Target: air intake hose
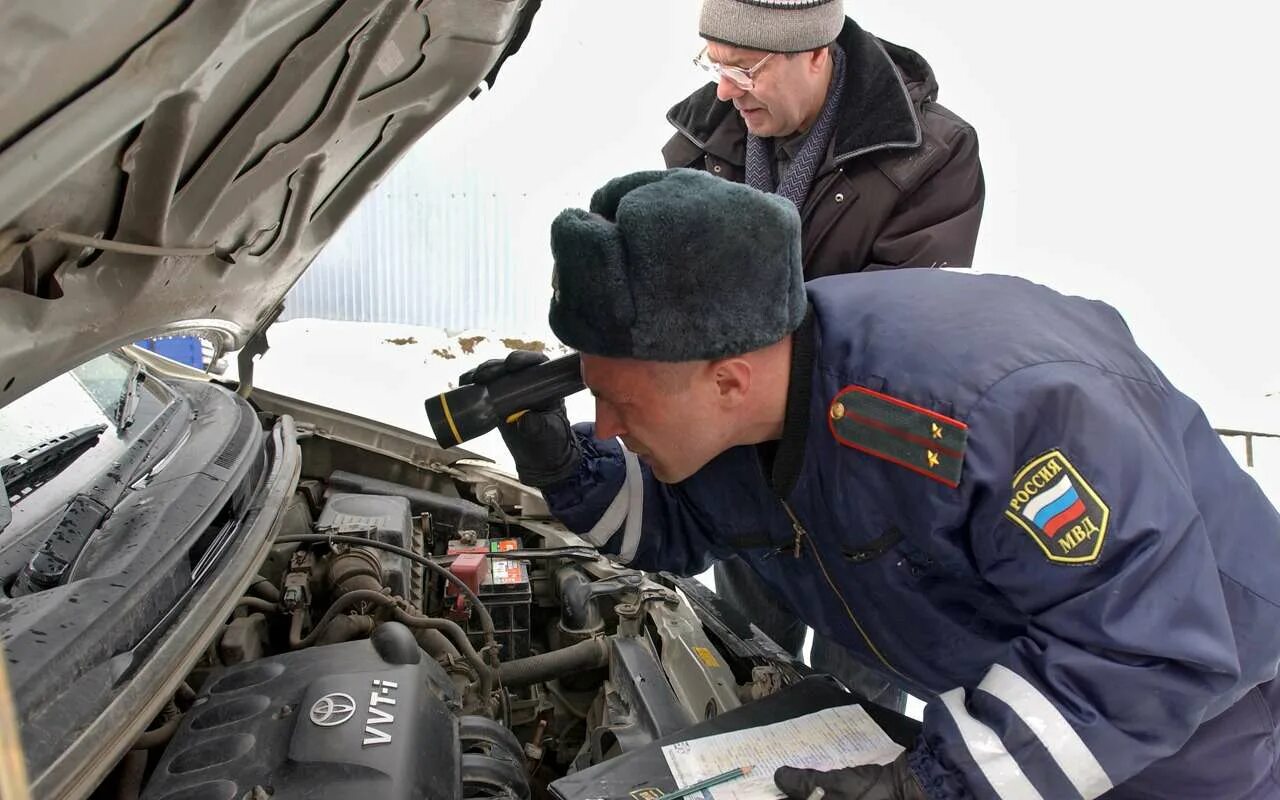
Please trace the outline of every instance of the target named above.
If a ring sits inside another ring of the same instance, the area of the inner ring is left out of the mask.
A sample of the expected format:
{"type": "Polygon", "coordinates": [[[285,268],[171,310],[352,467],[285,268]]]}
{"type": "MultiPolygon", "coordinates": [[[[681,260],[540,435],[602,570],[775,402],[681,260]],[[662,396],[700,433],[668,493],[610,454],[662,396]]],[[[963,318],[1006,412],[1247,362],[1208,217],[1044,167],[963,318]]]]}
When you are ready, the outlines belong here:
{"type": "Polygon", "coordinates": [[[556,651],[501,663],[499,667],[499,674],[502,684],[509,687],[519,687],[550,680],[563,675],[604,666],[609,663],[609,643],[604,637],[595,637],[556,651]]]}

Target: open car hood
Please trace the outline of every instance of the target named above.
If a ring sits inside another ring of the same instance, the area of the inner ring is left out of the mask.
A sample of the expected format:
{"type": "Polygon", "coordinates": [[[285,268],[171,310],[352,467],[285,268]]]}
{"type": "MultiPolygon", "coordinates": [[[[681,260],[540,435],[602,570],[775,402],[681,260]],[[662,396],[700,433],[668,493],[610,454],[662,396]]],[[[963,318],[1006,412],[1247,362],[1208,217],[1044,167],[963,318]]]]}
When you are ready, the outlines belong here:
{"type": "Polygon", "coordinates": [[[353,209],[413,143],[486,80],[491,86],[498,69],[523,41],[540,0],[125,0],[89,3],[58,0],[16,0],[0,9],[0,260],[0,407],[93,356],[148,336],[183,329],[207,330],[224,350],[236,350],[273,318],[282,298],[353,209]]]}

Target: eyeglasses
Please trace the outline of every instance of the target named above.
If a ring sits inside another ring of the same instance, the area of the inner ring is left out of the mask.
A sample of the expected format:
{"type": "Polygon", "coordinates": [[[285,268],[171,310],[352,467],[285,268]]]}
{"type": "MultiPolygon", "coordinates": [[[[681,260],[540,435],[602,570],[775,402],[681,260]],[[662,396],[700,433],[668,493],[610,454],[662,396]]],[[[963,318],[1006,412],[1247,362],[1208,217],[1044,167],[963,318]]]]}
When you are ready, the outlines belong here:
{"type": "Polygon", "coordinates": [[[754,75],[775,53],[768,53],[759,62],[747,69],[721,64],[711,59],[708,53],[708,48],[704,47],[693,60],[695,65],[712,75],[718,83],[720,78],[727,78],[738,87],[744,91],[750,91],[755,88],[754,75]]]}

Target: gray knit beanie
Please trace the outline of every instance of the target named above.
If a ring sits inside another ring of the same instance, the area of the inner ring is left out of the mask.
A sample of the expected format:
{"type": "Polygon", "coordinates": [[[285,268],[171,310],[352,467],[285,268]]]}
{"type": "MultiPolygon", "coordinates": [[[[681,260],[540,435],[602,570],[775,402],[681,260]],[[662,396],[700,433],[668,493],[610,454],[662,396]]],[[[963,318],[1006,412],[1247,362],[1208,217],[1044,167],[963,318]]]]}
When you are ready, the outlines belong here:
{"type": "Polygon", "coordinates": [[[590,210],[566,209],[553,222],[551,232],[555,290],[549,313],[550,327],[561,342],[581,352],[598,356],[672,362],[704,360],[745,354],[780,341],[802,323],[807,307],[801,258],[801,220],[793,202],[696,170],[679,168],[665,171],[642,171],[613,179],[592,196],[590,210]]]}
{"type": "Polygon", "coordinates": [[[808,51],[829,45],[838,38],[845,20],[843,0],[703,0],[700,18],[700,36],[707,40],[744,48],[768,52],[793,53],[808,51]]]}

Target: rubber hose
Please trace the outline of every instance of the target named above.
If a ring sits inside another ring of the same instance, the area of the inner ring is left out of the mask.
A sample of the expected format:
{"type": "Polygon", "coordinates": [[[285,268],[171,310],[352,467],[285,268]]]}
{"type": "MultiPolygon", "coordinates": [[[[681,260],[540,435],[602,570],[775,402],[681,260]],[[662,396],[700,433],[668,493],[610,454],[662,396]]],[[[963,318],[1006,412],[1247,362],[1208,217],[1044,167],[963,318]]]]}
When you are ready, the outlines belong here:
{"type": "Polygon", "coordinates": [[[431,628],[416,628],[415,633],[420,646],[434,659],[451,658],[455,659],[460,657],[460,653],[452,643],[439,629],[431,628]]]}
{"type": "Polygon", "coordinates": [[[279,606],[275,603],[258,597],[244,596],[237,601],[237,607],[244,607],[256,611],[267,613],[273,613],[280,610],[279,606]]]}
{"type": "Polygon", "coordinates": [[[449,570],[433,561],[410,550],[373,539],[337,534],[291,534],[274,539],[276,544],[293,543],[331,544],[339,543],[383,550],[394,553],[422,565],[456,586],[461,593],[470,600],[483,628],[487,644],[490,648],[495,662],[498,658],[499,647],[497,642],[496,631],[492,618],[484,604],[466,582],[449,570]]]}
{"type": "Polygon", "coordinates": [[[138,737],[133,746],[133,750],[147,750],[162,747],[171,740],[181,721],[182,715],[175,702],[171,700],[166,705],[162,713],[164,721],[159,728],[145,731],[138,737]]]}
{"type": "Polygon", "coordinates": [[[449,638],[459,653],[476,671],[480,678],[482,699],[487,703],[492,694],[496,671],[486,663],[471,643],[465,631],[456,623],[451,620],[412,615],[397,607],[394,615],[396,620],[412,628],[420,628],[440,631],[449,638]]]}
{"type": "Polygon", "coordinates": [[[308,635],[300,640],[296,638],[298,625],[293,626],[290,633],[290,648],[295,649],[301,649],[315,644],[333,619],[357,604],[363,602],[370,602],[382,605],[395,606],[394,599],[380,592],[371,590],[354,590],[343,595],[333,602],[325,614],[308,635]]]}
{"type": "Polygon", "coordinates": [[[565,673],[596,668],[607,665],[609,660],[609,649],[607,640],[601,637],[595,637],[556,651],[501,663],[498,670],[501,681],[508,686],[524,686],[553,679],[565,673]]]}
{"type": "Polygon", "coordinates": [[[459,663],[461,656],[457,648],[438,628],[413,628],[414,634],[421,648],[429,654],[433,659],[447,667],[447,671],[460,696],[466,697],[477,680],[474,666],[469,663],[465,666],[459,663]]]}
{"type": "Polygon", "coordinates": [[[138,800],[142,791],[148,759],[147,751],[134,749],[128,752],[122,760],[117,787],[117,800],[138,800]]]}
{"type": "Polygon", "coordinates": [[[281,599],[281,595],[279,589],[270,581],[259,574],[250,585],[249,591],[264,599],[274,603],[279,603],[281,599]]]}
{"type": "Polygon", "coordinates": [[[316,643],[322,645],[342,643],[371,634],[376,624],[370,615],[349,615],[334,617],[316,643]]]}
{"type": "Polygon", "coordinates": [[[488,701],[492,694],[495,672],[478,653],[461,627],[451,620],[430,618],[410,614],[399,607],[393,598],[373,590],[354,590],[343,595],[331,604],[323,617],[305,638],[298,639],[300,615],[296,612],[293,625],[290,632],[290,648],[299,649],[314,645],[335,617],[360,602],[371,602],[390,607],[396,620],[412,628],[436,629],[448,636],[460,653],[476,670],[480,677],[482,697],[488,701]]]}

